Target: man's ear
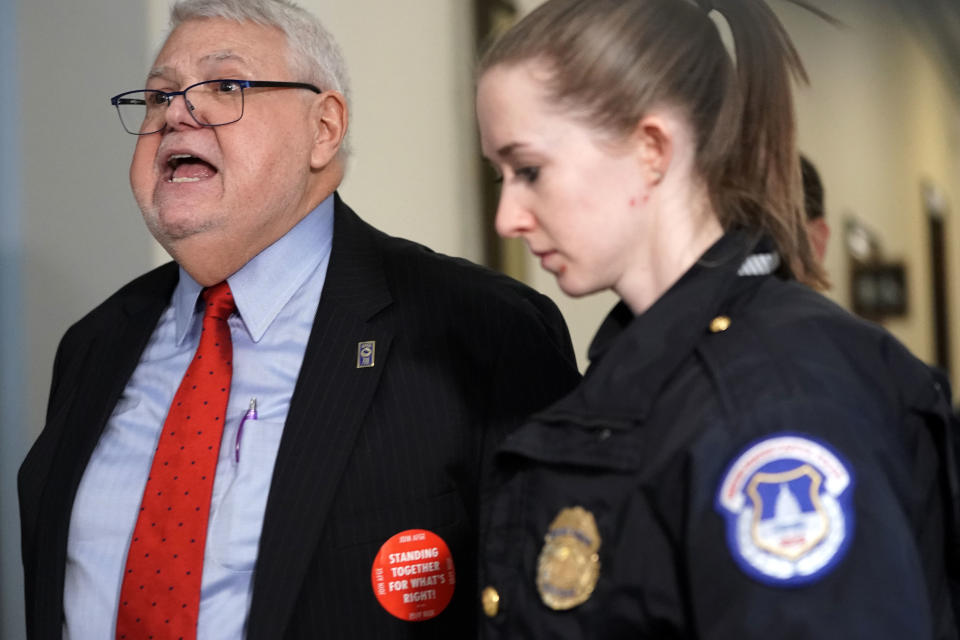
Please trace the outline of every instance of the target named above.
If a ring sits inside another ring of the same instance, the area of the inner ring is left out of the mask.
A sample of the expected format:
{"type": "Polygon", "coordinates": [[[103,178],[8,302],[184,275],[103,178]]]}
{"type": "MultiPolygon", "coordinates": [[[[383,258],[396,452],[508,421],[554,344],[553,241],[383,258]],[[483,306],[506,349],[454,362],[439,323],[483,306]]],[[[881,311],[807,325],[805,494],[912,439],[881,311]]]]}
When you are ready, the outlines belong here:
{"type": "Polygon", "coordinates": [[[311,153],[311,168],[316,169],[321,169],[327,166],[336,156],[345,138],[348,124],[348,110],[346,102],[342,94],[336,91],[328,91],[316,97],[311,106],[310,115],[311,119],[314,124],[314,143],[311,153]]]}
{"type": "Polygon", "coordinates": [[[673,152],[674,121],[655,111],[643,117],[638,123],[634,132],[633,139],[644,179],[648,186],[655,186],[661,182],[670,166],[673,152]]]}

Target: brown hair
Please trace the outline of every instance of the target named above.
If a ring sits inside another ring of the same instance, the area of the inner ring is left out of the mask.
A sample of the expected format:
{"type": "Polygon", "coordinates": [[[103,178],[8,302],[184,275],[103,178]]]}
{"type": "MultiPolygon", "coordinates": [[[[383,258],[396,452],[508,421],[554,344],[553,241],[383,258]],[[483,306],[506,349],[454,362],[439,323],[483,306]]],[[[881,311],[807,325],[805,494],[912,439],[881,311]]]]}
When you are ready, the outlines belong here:
{"type": "MultiPolygon", "coordinates": [[[[742,227],[771,235],[787,268],[800,280],[814,286],[826,286],[826,276],[813,255],[804,223],[790,75],[806,81],[803,65],[782,25],[763,0],[713,0],[708,6],[723,14],[735,39],[736,67],[724,46],[716,26],[703,9],[685,0],[549,0],[523,19],[494,44],[481,60],[479,75],[495,66],[538,61],[549,71],[548,92],[563,107],[582,116],[591,125],[618,135],[629,135],[650,108],[666,105],[681,109],[691,125],[696,141],[696,167],[724,229],[742,227]]],[[[826,18],[830,18],[802,0],[787,0],[826,18]]]]}

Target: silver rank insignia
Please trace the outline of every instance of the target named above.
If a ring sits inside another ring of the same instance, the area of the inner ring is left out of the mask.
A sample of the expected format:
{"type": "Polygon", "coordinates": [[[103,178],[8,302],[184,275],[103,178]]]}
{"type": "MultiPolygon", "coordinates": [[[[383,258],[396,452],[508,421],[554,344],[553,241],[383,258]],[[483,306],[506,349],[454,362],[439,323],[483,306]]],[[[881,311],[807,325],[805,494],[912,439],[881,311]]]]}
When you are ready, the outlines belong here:
{"type": "Polygon", "coordinates": [[[589,599],[599,578],[600,564],[598,552],[601,542],[594,515],[581,506],[562,509],[550,525],[545,537],[545,543],[538,558],[537,575],[537,587],[543,601],[550,608],[556,610],[566,610],[577,606],[589,599]]]}
{"type": "Polygon", "coordinates": [[[357,360],[357,368],[369,368],[375,366],[375,341],[364,341],[358,343],[357,360]]]}

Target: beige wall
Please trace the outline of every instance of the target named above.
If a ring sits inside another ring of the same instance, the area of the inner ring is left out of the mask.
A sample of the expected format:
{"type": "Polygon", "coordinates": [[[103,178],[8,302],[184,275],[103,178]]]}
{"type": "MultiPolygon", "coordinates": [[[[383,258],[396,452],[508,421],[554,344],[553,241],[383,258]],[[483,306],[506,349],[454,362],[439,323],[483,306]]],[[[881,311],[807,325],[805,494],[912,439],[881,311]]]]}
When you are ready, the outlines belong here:
{"type": "Polygon", "coordinates": [[[341,194],[369,221],[388,232],[420,241],[439,251],[479,260],[481,255],[479,193],[476,177],[477,151],[473,120],[473,40],[472,3],[461,0],[418,0],[414,2],[385,2],[381,0],[352,0],[340,3],[327,0],[305,0],[302,4],[321,16],[343,47],[351,73],[353,88],[353,159],[341,194]]]}

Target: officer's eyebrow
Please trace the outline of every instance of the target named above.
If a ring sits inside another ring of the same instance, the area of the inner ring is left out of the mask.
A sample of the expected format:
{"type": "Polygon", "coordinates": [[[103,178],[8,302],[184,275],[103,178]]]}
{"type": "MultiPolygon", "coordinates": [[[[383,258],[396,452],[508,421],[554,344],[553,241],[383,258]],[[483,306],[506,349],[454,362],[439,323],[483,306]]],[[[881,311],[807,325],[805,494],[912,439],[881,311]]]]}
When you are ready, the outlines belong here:
{"type": "Polygon", "coordinates": [[[513,142],[503,146],[497,150],[497,155],[501,158],[509,158],[515,154],[519,150],[526,146],[525,143],[519,142],[513,142]]]}

